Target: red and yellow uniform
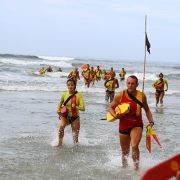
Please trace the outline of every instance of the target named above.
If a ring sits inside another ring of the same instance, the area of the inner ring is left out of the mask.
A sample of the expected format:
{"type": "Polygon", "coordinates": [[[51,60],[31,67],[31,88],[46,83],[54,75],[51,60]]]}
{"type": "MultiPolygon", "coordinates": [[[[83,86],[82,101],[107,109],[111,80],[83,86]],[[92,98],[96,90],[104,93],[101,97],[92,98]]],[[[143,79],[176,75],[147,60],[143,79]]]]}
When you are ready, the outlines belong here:
{"type": "Polygon", "coordinates": [[[119,84],[117,79],[113,77],[111,78],[110,79],[105,81],[104,85],[107,89],[106,90],[106,94],[105,99],[107,102],[110,97],[110,102],[112,102],[114,98],[115,93],[115,89],[119,87],[119,84]]]}
{"type": "Polygon", "coordinates": [[[115,91],[116,85],[115,87],[117,80],[118,79],[113,78],[111,79],[109,79],[105,84],[105,85],[107,89],[107,91],[111,91],[109,92],[115,91]]]}
{"type": "Polygon", "coordinates": [[[77,81],[79,77],[78,75],[78,72],[76,71],[72,71],[69,76],[69,77],[75,79],[73,80],[77,81]]]}
{"type": "Polygon", "coordinates": [[[84,69],[86,70],[83,70],[82,74],[85,79],[88,80],[90,75],[90,70],[88,69],[84,69]]]}
{"type": "Polygon", "coordinates": [[[162,90],[160,91],[164,90],[164,84],[165,86],[165,83],[168,90],[168,85],[167,80],[163,79],[161,80],[159,79],[157,80],[152,83],[152,87],[156,89],[157,90],[162,90]]]}
{"type": "Polygon", "coordinates": [[[96,69],[95,73],[97,78],[101,78],[100,77],[102,73],[101,69],[96,69]]]}
{"type": "Polygon", "coordinates": [[[90,80],[93,81],[95,77],[95,71],[91,70],[90,71],[90,80]]]}
{"type": "MultiPolygon", "coordinates": [[[[83,97],[82,97],[81,93],[77,92],[79,93],[77,93],[67,102],[66,106],[68,109],[68,116],[71,117],[75,117],[79,116],[79,110],[85,111],[83,110],[85,110],[83,97]],[[72,104],[75,104],[76,106],[77,107],[72,107],[72,104]]],[[[59,111],[61,106],[62,106],[63,102],[65,102],[67,98],[71,95],[69,92],[66,92],[62,94],[59,104],[58,103],[57,111],[59,111]]]]}
{"type": "MultiPolygon", "coordinates": [[[[125,131],[133,128],[137,126],[143,126],[142,115],[141,106],[138,104],[128,96],[127,91],[128,90],[124,90],[123,92],[122,90],[122,98],[120,100],[120,104],[127,103],[131,104],[130,105],[130,111],[127,115],[126,113],[125,116],[120,120],[119,125],[119,130],[121,131],[125,131]]],[[[143,99],[141,98],[143,97],[142,92],[137,90],[136,97],[135,95],[136,99],[138,99],[142,104],[143,99]]]]}

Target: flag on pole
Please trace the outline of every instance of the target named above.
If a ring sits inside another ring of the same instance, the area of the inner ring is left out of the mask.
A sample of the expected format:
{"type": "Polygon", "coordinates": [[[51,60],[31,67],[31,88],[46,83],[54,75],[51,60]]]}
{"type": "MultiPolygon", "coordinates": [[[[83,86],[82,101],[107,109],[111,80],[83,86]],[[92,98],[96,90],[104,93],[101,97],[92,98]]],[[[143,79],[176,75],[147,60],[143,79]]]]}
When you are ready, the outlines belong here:
{"type": "Polygon", "coordinates": [[[147,50],[149,53],[150,55],[150,50],[151,44],[150,44],[147,36],[147,32],[146,34],[146,42],[147,50]]]}

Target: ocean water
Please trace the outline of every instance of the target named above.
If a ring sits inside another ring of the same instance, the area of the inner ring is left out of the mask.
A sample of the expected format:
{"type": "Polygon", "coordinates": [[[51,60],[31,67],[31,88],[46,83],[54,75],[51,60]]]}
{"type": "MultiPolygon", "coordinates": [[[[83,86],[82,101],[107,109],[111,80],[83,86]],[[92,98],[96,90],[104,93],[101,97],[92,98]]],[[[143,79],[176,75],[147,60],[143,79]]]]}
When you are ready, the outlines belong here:
{"type": "MultiPolygon", "coordinates": [[[[57,139],[59,124],[56,108],[62,93],[67,90],[66,83],[68,74],[76,67],[81,71],[81,65],[85,63],[96,68],[97,64],[102,69],[108,70],[113,67],[119,80],[118,74],[124,66],[127,73],[126,77],[133,74],[139,78],[139,84],[138,89],[142,91],[143,70],[144,66],[143,61],[139,61],[92,59],[63,57],[41,56],[28,56],[22,55],[0,54],[0,123],[1,127],[0,136],[0,179],[12,180],[17,179],[28,180],[32,179],[73,180],[114,180],[119,179],[123,180],[140,179],[141,174],[158,163],[180,152],[179,124],[180,112],[180,85],[179,81],[180,77],[180,63],[170,62],[147,62],[144,89],[155,123],[154,129],[163,147],[159,147],[156,142],[152,138],[152,153],[148,153],[145,144],[145,129],[144,127],[143,136],[140,145],[140,175],[135,174],[133,170],[133,163],[130,155],[128,159],[129,165],[128,169],[122,169],[118,130],[118,121],[110,123],[100,119],[105,118],[109,104],[105,102],[105,94],[104,81],[97,82],[89,88],[84,87],[83,78],[78,81],[77,90],[82,93],[85,102],[86,112],[80,112],[81,124],[81,128],[79,138],[79,147],[73,145],[71,129],[70,126],[66,127],[65,132],[64,142],[62,147],[54,147],[57,143],[57,139]],[[164,78],[169,82],[169,88],[164,98],[164,108],[156,108],[155,103],[154,90],[151,85],[153,81],[157,79],[160,72],[164,73],[164,78]],[[43,67],[46,68],[50,65],[54,71],[50,73],[39,75],[37,71],[43,67]],[[60,67],[63,72],[54,72],[60,67]]],[[[119,82],[120,86],[116,92],[126,89],[125,81],[119,82]]],[[[143,110],[143,118],[145,126],[149,124],[143,110]]]]}

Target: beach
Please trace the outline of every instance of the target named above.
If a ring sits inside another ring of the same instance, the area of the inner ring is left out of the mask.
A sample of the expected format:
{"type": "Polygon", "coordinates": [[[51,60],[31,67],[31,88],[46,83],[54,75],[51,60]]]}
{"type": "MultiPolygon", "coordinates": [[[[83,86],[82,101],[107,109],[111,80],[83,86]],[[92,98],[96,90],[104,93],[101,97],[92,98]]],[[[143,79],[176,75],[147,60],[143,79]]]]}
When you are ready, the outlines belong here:
{"type": "MultiPolygon", "coordinates": [[[[143,135],[140,145],[140,174],[134,174],[131,154],[128,158],[129,166],[126,170],[122,168],[121,159],[121,151],[119,143],[118,120],[111,123],[101,119],[106,118],[106,114],[110,103],[105,102],[105,94],[104,81],[97,82],[89,88],[85,87],[82,76],[77,85],[77,90],[82,93],[84,99],[86,110],[85,112],[80,112],[81,127],[79,137],[79,145],[74,147],[70,125],[65,130],[65,135],[62,147],[54,147],[57,143],[59,124],[58,116],[56,113],[56,108],[62,93],[67,90],[66,83],[68,74],[77,66],[81,74],[81,64],[87,63],[96,68],[97,64],[102,69],[110,70],[111,66],[115,70],[118,81],[120,72],[123,66],[127,73],[126,78],[132,74],[137,76],[139,80],[138,90],[142,90],[143,70],[143,61],[112,60],[76,58],[66,57],[14,55],[0,55],[0,112],[1,116],[0,121],[1,126],[0,137],[0,179],[8,180],[21,179],[26,180],[35,179],[88,180],[95,180],[140,179],[140,176],[148,169],[180,152],[179,124],[180,110],[179,112],[180,100],[180,86],[179,82],[180,74],[180,64],[176,62],[167,63],[151,62],[147,62],[144,93],[146,94],[148,103],[154,119],[155,124],[153,127],[163,147],[161,149],[153,138],[152,141],[152,153],[147,152],[145,134],[148,121],[143,110],[144,129],[143,135]],[[162,108],[155,106],[155,101],[154,90],[151,85],[161,71],[164,75],[164,78],[169,82],[169,90],[165,92],[164,105],[162,108]],[[50,65],[54,71],[39,76],[38,71],[42,67],[46,68],[50,65]],[[63,72],[54,72],[60,67],[63,72]]],[[[120,87],[116,91],[116,93],[126,88],[126,79],[119,82],[120,87]]]]}

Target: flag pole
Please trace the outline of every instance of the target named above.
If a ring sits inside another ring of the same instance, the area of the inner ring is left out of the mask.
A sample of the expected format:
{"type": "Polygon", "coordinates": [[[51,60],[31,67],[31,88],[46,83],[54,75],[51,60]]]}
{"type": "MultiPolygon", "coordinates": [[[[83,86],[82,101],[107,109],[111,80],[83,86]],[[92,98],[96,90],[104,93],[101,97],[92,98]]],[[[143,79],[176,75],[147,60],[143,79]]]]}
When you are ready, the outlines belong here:
{"type": "Polygon", "coordinates": [[[142,89],[142,93],[144,91],[144,87],[145,75],[146,61],[146,20],[147,18],[145,14],[145,39],[144,43],[145,41],[144,50],[144,67],[143,80],[142,89]]]}

